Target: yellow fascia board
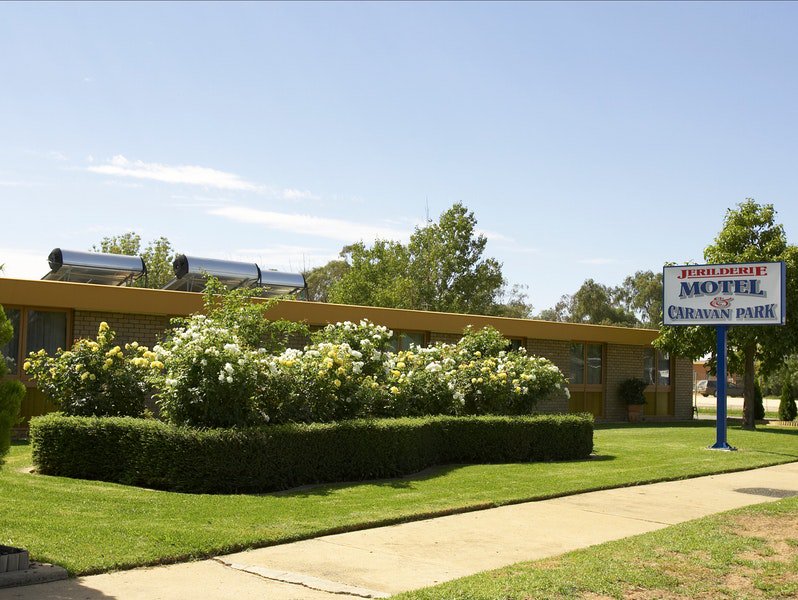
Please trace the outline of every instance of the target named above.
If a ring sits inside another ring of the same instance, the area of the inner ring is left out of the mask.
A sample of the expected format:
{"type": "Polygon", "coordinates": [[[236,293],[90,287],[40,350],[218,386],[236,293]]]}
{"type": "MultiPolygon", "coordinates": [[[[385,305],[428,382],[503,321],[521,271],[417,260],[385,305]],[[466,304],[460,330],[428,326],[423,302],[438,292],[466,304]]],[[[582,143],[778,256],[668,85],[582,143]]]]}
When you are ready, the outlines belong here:
{"type": "MultiPolygon", "coordinates": [[[[323,325],[340,321],[356,322],[366,319],[393,329],[437,332],[445,334],[460,334],[469,325],[477,329],[490,325],[509,337],[549,340],[597,342],[628,345],[649,346],[659,333],[655,330],[640,329],[473,315],[286,300],[278,302],[268,313],[269,317],[305,322],[311,325],[323,325]]],[[[183,316],[203,310],[203,296],[197,293],[64,282],[0,278],[0,304],[105,312],[183,316]]]]}

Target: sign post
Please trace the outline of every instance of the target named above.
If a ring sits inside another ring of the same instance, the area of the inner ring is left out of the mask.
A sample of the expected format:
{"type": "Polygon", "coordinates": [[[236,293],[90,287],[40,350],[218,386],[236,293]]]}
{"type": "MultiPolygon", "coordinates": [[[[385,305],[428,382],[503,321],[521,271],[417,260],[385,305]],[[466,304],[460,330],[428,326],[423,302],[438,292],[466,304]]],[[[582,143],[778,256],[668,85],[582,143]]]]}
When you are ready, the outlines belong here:
{"type": "Polygon", "coordinates": [[[727,325],[720,325],[716,327],[717,361],[717,369],[716,374],[717,378],[716,395],[716,443],[710,448],[722,450],[737,450],[727,443],[727,376],[726,367],[727,359],[726,355],[727,349],[727,325]]]}
{"type": "Polygon", "coordinates": [[[784,262],[770,263],[757,263],[667,266],[663,268],[663,321],[665,326],[714,326],[716,330],[717,358],[717,385],[716,389],[717,405],[716,442],[709,448],[723,450],[735,450],[727,441],[727,335],[729,326],[739,326],[784,325],[786,314],[786,270],[784,262]]]}

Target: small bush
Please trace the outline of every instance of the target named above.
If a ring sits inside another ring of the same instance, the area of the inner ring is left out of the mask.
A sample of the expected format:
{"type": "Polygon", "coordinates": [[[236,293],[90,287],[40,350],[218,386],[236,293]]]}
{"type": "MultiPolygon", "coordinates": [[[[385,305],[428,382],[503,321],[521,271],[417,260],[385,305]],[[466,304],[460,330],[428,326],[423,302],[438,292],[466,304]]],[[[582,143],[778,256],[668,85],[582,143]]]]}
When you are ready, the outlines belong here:
{"type": "Polygon", "coordinates": [[[646,404],[646,401],[644,391],[647,386],[646,382],[639,378],[631,378],[622,381],[618,387],[618,398],[627,405],[641,405],[646,404]]]}
{"type": "Polygon", "coordinates": [[[778,408],[779,418],[783,421],[793,421],[798,415],[798,407],[796,407],[796,403],[792,385],[787,381],[785,381],[782,386],[782,390],[780,399],[779,410],[778,408]]]}
{"type": "Polygon", "coordinates": [[[330,424],[291,424],[257,428],[204,430],[174,426],[154,420],[126,418],[81,418],[52,414],[32,419],[30,431],[34,461],[39,473],[125,483],[184,492],[220,493],[273,491],[305,484],[390,477],[409,474],[439,463],[483,463],[583,459],[589,457],[593,443],[593,421],[590,415],[552,415],[529,417],[438,417],[347,421],[330,424]]]}
{"type": "Polygon", "coordinates": [[[126,345],[124,350],[114,343],[115,335],[106,322],[101,322],[96,340],[80,339],[67,351],[58,350],[55,356],[51,357],[43,350],[30,354],[23,367],[27,374],[36,381],[39,388],[67,415],[82,416],[138,416],[144,412],[147,388],[144,373],[159,369],[163,366],[147,348],[136,343],[126,345]]]}
{"type": "Polygon", "coordinates": [[[763,420],[766,414],[764,404],[763,396],[760,385],[758,380],[754,380],[754,418],[757,420],[763,420]]]}
{"type": "MultiPolygon", "coordinates": [[[[22,399],[25,394],[25,388],[19,381],[3,379],[8,371],[4,356],[0,352],[0,459],[6,454],[10,446],[11,434],[11,429],[17,422],[22,399]]],[[[7,317],[2,306],[0,306],[0,348],[10,340],[13,334],[12,326],[7,317]]]]}

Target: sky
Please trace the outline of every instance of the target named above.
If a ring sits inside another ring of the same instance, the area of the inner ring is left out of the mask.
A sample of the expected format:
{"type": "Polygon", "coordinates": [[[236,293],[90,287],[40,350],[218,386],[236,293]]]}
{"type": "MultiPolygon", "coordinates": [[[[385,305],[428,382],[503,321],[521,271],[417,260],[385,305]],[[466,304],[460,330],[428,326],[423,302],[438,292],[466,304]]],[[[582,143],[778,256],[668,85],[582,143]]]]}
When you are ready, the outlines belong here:
{"type": "Polygon", "coordinates": [[[507,283],[525,285],[537,313],[590,279],[613,286],[637,270],[660,270],[665,262],[703,261],[703,250],[720,231],[726,211],[749,197],[774,206],[792,244],[798,234],[798,4],[757,2],[590,3],[233,3],[219,3],[1,3],[0,12],[0,258],[7,277],[40,278],[49,270],[46,259],[52,248],[87,250],[106,236],[136,231],[145,243],[164,235],[181,254],[255,262],[263,267],[297,272],[327,263],[347,244],[379,238],[407,241],[413,230],[460,201],[473,212],[487,241],[486,255],[500,260],[507,283]]]}

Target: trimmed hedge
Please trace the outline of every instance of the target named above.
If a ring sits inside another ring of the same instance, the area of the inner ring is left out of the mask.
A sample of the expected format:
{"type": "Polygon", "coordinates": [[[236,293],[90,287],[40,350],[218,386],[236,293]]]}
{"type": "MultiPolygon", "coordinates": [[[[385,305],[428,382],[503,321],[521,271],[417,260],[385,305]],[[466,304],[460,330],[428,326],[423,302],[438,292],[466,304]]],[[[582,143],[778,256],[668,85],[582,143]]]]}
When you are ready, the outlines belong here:
{"type": "Polygon", "coordinates": [[[68,417],[55,413],[32,419],[30,429],[34,463],[39,473],[122,483],[183,492],[212,493],[266,492],[315,483],[386,478],[410,474],[432,465],[452,463],[492,463],[582,459],[588,457],[593,447],[593,421],[591,415],[551,415],[520,417],[487,416],[475,417],[435,417],[349,421],[327,424],[294,424],[244,429],[196,429],[172,426],[156,420],[129,418],[68,417]]]}

